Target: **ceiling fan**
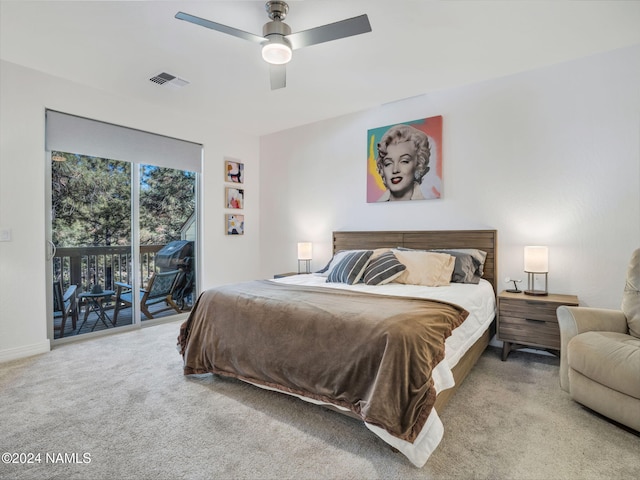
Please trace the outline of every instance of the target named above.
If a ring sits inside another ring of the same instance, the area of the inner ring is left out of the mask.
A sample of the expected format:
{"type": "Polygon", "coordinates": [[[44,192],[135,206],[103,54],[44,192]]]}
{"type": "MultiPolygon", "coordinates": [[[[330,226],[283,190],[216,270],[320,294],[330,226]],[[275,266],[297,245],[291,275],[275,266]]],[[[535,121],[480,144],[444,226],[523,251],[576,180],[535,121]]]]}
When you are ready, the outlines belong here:
{"type": "Polygon", "coordinates": [[[224,33],[257,43],[262,44],[262,55],[264,60],[270,64],[270,81],[272,90],[286,87],[286,64],[292,59],[292,50],[321,43],[369,32],[371,28],[368,18],[366,14],[291,34],[291,28],[283,21],[288,13],[289,7],[285,1],[267,1],[265,7],[271,21],[267,22],[263,27],[263,36],[257,35],[182,12],[176,13],[175,18],[186,21],[224,33]]]}

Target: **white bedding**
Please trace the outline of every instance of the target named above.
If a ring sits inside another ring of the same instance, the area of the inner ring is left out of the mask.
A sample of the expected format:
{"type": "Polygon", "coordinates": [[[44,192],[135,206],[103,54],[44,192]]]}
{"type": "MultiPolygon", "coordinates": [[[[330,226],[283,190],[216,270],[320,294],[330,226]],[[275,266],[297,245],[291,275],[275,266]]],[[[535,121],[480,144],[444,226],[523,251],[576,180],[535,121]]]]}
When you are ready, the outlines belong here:
{"type": "MultiPolygon", "coordinates": [[[[350,285],[339,283],[326,283],[326,277],[316,274],[304,274],[275,279],[271,281],[283,283],[345,289],[376,294],[416,297],[445,301],[459,305],[469,312],[469,316],[452,334],[445,342],[445,359],[437,365],[432,374],[436,393],[455,386],[451,370],[465,353],[485,331],[494,319],[496,310],[495,294],[490,283],[482,279],[478,285],[470,284],[453,283],[448,286],[430,287],[392,283],[384,285],[370,286],[363,284],[350,285]]],[[[423,466],[442,439],[444,429],[437,412],[433,409],[423,429],[414,442],[410,443],[393,436],[381,428],[365,423],[368,428],[386,442],[401,452],[417,467],[423,466]]],[[[318,404],[323,403],[298,395],[294,395],[304,400],[318,404]]]]}

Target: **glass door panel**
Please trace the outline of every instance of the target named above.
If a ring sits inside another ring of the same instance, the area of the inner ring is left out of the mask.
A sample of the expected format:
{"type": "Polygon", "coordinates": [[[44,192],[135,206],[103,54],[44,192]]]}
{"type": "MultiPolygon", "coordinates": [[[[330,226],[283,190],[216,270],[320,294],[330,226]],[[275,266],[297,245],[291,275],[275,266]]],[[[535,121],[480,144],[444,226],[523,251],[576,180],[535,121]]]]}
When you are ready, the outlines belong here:
{"type": "Polygon", "coordinates": [[[145,321],[178,314],[190,309],[195,295],[196,208],[196,174],[190,171],[147,165],[140,165],[139,200],[140,262],[141,281],[146,297],[141,300],[141,320],[145,321]]]}
{"type": "Polygon", "coordinates": [[[131,284],[133,280],[131,267],[132,263],[132,165],[128,162],[92,157],[65,152],[51,152],[51,206],[53,255],[52,259],[54,335],[55,339],[133,324],[133,316],[114,318],[115,294],[118,283],[131,284]]]}

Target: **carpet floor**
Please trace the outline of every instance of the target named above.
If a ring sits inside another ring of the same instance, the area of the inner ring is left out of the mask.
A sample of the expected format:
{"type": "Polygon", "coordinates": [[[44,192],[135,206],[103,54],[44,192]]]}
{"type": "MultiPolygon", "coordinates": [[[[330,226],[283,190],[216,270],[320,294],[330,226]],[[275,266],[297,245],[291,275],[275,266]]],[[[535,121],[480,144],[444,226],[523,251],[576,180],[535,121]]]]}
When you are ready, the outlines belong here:
{"type": "Polygon", "coordinates": [[[557,358],[516,351],[504,363],[498,349],[488,348],[441,416],[445,429],[444,439],[424,467],[419,469],[376,437],[359,421],[291,397],[212,375],[183,377],[180,358],[175,346],[180,323],[173,322],[61,346],[46,354],[0,364],[0,453],[4,454],[0,469],[0,479],[452,479],[640,479],[640,436],[580,406],[559,388],[557,358]]]}

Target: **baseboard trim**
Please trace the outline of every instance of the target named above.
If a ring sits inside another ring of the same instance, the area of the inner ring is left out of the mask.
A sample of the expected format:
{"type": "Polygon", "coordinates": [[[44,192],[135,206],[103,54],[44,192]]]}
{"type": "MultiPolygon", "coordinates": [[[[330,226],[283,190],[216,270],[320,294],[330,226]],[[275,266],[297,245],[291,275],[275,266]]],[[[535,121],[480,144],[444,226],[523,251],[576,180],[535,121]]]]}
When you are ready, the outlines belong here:
{"type": "Polygon", "coordinates": [[[20,347],[0,350],[0,363],[25,358],[31,356],[49,352],[50,350],[50,344],[49,340],[45,340],[36,344],[27,345],[20,347]]]}

